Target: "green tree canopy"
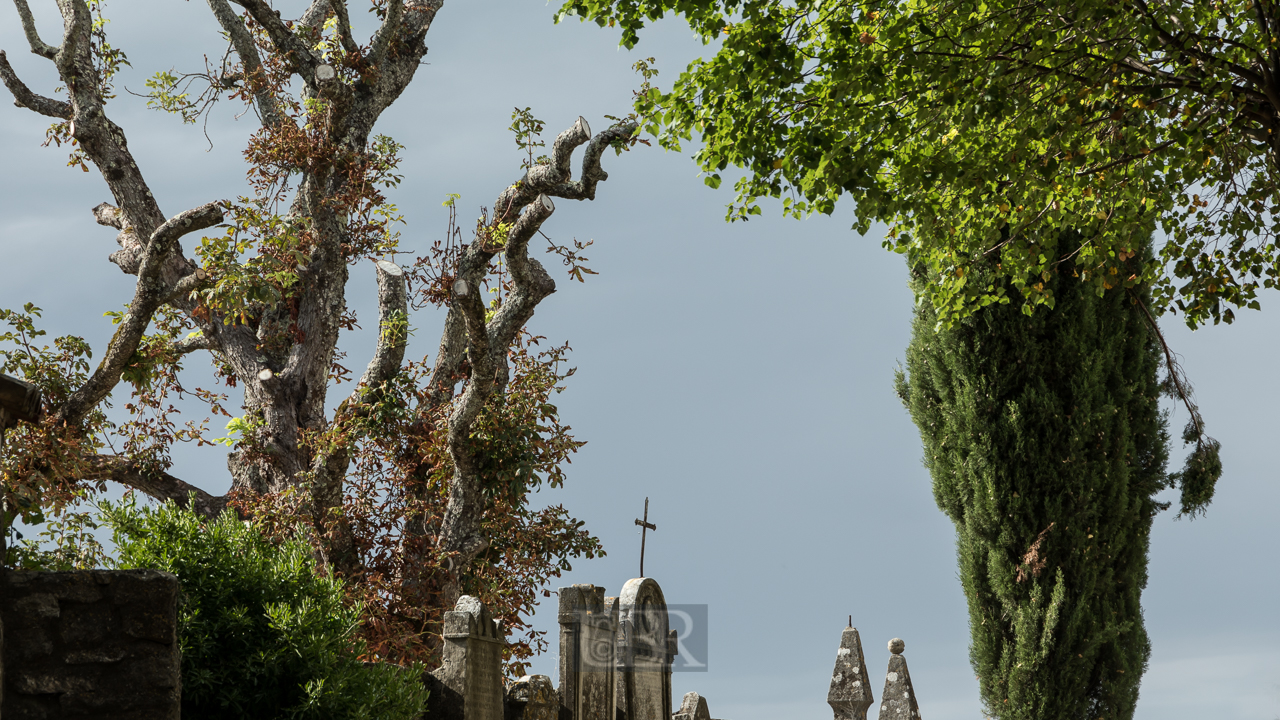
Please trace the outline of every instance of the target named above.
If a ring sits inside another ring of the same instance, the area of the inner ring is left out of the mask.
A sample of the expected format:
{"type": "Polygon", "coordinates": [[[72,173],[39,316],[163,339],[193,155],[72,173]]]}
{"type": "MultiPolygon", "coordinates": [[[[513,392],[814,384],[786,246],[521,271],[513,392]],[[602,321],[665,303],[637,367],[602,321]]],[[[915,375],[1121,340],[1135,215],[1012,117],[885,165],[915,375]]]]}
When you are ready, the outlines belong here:
{"type": "Polygon", "coordinates": [[[929,273],[930,297],[944,322],[993,302],[1008,302],[1011,289],[1031,307],[1056,303],[1051,276],[1064,270],[1101,290],[1152,282],[1155,310],[1181,310],[1189,324],[1233,319],[1232,306],[1258,307],[1257,290],[1276,285],[1275,213],[1280,206],[1275,170],[1280,101],[1280,47],[1277,43],[1280,7],[1255,0],[1020,3],[1003,0],[794,0],[568,0],[560,12],[622,27],[624,45],[633,47],[643,26],[667,13],[682,14],[705,43],[719,43],[714,56],[693,62],[668,91],[649,90],[638,104],[667,148],[698,134],[703,144],[696,157],[714,187],[727,166],[744,168],[731,218],[754,215],[758,197],[780,197],[789,214],[829,213],[845,194],[856,203],[856,228],[865,232],[874,220],[890,224],[889,245],[929,273]],[[1148,231],[1160,227],[1168,241],[1138,272],[1123,271],[1148,231]],[[992,258],[1007,283],[974,281],[973,263],[992,258]],[[1057,244],[1064,228],[1081,232],[1086,241],[1069,251],[1057,244]]]}

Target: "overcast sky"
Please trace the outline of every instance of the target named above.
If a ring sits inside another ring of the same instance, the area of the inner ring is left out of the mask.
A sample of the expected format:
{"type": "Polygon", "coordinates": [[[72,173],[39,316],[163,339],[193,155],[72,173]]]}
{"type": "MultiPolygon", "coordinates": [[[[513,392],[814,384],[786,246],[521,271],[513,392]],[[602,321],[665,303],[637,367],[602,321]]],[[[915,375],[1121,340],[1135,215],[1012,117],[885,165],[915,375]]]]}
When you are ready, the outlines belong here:
{"type": "MultiPolygon", "coordinates": [[[[901,258],[881,249],[880,228],[864,238],[851,231],[852,207],[801,222],[779,218],[775,206],[745,225],[722,222],[731,191],[707,189],[688,157],[644,148],[603,162],[610,175],[593,204],[562,201],[544,230],[558,242],[594,239],[589,266],[601,273],[581,285],[556,272],[560,290],[540,305],[531,329],[554,342],[570,341],[578,371],[558,401],[562,417],[588,445],[574,459],[565,489],[540,494],[538,502],[562,502],[604,541],[608,557],[578,563],[559,585],[594,582],[614,596],[637,571],[640,539],[634,521],[651,498],[646,568],[672,602],[709,607],[709,672],[674,675],[676,699],[693,689],[707,697],[713,716],[734,720],[830,718],[825,699],[842,627],[850,614],[860,630],[878,698],[891,637],[902,637],[923,717],[938,720],[981,717],[976,682],[969,664],[967,616],[955,564],[953,527],[934,504],[917,431],[892,391],[892,372],[905,353],[912,303],[901,258]]],[[[1196,388],[1210,434],[1222,441],[1225,472],[1207,517],[1193,521],[1156,518],[1144,608],[1153,651],[1137,715],[1141,720],[1280,719],[1280,530],[1276,471],[1280,298],[1270,294],[1261,313],[1241,312],[1237,324],[1190,332],[1172,317],[1163,326],[1196,388]]],[[[633,53],[617,49],[617,33],[576,22],[552,25],[555,6],[529,0],[481,0],[446,4],[428,37],[428,63],[379,128],[405,144],[405,181],[390,197],[406,213],[405,247],[422,252],[445,230],[444,195],[458,192],[464,219],[519,177],[519,157],[508,129],[512,107],[529,107],[546,122],[548,140],[582,114],[598,130],[629,109],[635,59],[656,55],[664,87],[689,60],[706,52],[677,21],[660,24],[633,53]]],[[[110,197],[99,175],[65,167],[65,151],[41,147],[47,120],[0,102],[0,307],[39,304],[51,334],[78,333],[104,349],[111,325],[102,315],[130,298],[134,279],[107,262],[116,231],[95,225],[89,208],[110,197]]],[[[212,153],[198,128],[144,109],[144,101],[122,92],[107,111],[121,125],[166,215],[246,192],[240,150],[256,122],[229,105],[214,112],[208,127],[212,153]]],[[[118,84],[136,90],[158,69],[196,70],[223,48],[206,4],[173,0],[121,0],[107,5],[112,42],[132,60],[118,84]]],[[[48,95],[57,82],[49,62],[28,53],[14,9],[0,4],[0,45],[31,88],[48,95]]],[[[372,349],[375,285],[372,266],[354,267],[347,297],[366,328],[343,339],[350,367],[363,367],[372,349]]],[[[180,449],[172,473],[219,494],[230,484],[220,455],[180,449]]],[[[413,357],[435,351],[442,318],[426,312],[414,317],[413,357]]],[[[51,0],[33,0],[47,42],[61,34],[51,0]]],[[[539,627],[555,633],[554,596],[536,617],[539,627]]],[[[535,660],[532,671],[555,677],[555,656],[535,660]]],[[[191,360],[188,381],[209,383],[201,363],[191,360]]],[[[276,2],[286,16],[297,16],[304,2],[276,2]]],[[[1173,408],[1174,437],[1187,418],[1173,408]]]]}

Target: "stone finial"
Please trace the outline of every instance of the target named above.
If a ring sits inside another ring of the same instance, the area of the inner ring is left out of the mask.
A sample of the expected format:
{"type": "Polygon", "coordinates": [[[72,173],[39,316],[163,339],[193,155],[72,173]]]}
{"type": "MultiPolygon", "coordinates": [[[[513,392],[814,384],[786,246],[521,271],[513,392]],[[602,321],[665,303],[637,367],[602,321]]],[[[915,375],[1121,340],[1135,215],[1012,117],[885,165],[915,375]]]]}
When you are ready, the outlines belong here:
{"type": "Polygon", "coordinates": [[[895,637],[889,644],[889,648],[892,653],[889,662],[878,720],[920,720],[920,715],[905,657],[901,654],[905,647],[904,641],[895,637]]]}
{"type": "Polygon", "coordinates": [[[512,682],[506,692],[506,720],[557,720],[559,713],[559,696],[549,677],[542,675],[526,675],[512,682]]]}
{"type": "Polygon", "coordinates": [[[866,720],[867,710],[873,702],[870,682],[860,641],[860,637],[856,628],[850,627],[844,629],[834,668],[827,701],[833,710],[835,720],[866,720]]]}
{"type": "Polygon", "coordinates": [[[673,714],[672,720],[711,720],[709,711],[707,701],[696,692],[689,692],[684,695],[681,707],[677,712],[673,714]]]}

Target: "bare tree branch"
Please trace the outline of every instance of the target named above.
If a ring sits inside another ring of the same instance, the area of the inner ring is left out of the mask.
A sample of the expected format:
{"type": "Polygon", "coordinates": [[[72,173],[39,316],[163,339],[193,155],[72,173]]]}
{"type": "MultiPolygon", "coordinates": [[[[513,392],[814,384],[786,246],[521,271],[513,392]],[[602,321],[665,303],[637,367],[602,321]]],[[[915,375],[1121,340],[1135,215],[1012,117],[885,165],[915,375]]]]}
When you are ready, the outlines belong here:
{"type": "Polygon", "coordinates": [[[39,95],[31,91],[18,77],[11,66],[4,51],[0,49],[0,79],[15,98],[15,106],[27,108],[45,116],[64,119],[71,117],[72,109],[68,103],[39,95]]]}
{"type": "Polygon", "coordinates": [[[539,165],[529,170],[521,181],[503,191],[495,204],[495,215],[503,216],[534,201],[539,194],[578,200],[594,200],[597,183],[609,177],[600,165],[604,150],[616,143],[630,140],[638,127],[636,123],[630,122],[612,127],[591,139],[584,153],[580,180],[570,179],[567,171],[572,151],[582,143],[584,133],[590,131],[581,117],[576,125],[558,136],[553,147],[552,163],[539,165]]]}
{"type": "Polygon", "coordinates": [[[174,350],[178,355],[185,355],[198,350],[211,350],[214,346],[208,337],[201,334],[188,337],[178,341],[173,344],[174,350]]]}
{"type": "Polygon", "coordinates": [[[254,103],[264,124],[270,126],[283,122],[287,118],[279,106],[277,99],[263,85],[261,80],[264,70],[254,39],[244,25],[241,19],[231,8],[226,0],[207,0],[216,20],[229,35],[232,44],[244,67],[246,79],[254,93],[254,103]]]}
{"type": "Polygon", "coordinates": [[[571,163],[573,151],[591,138],[589,124],[581,115],[572,127],[560,133],[554,141],[550,163],[536,165],[528,171],[526,181],[538,187],[549,187],[571,180],[571,163]]]}
{"type": "MultiPolygon", "coordinates": [[[[379,292],[379,339],[372,359],[352,394],[335,411],[335,423],[347,415],[366,412],[372,400],[379,394],[384,383],[400,371],[408,338],[407,325],[408,298],[405,275],[399,266],[384,260],[376,263],[379,292]]],[[[346,573],[354,571],[359,563],[351,525],[342,518],[335,519],[332,510],[341,506],[343,498],[343,483],[349,467],[352,448],[349,443],[340,442],[326,452],[319,453],[312,463],[315,479],[312,490],[313,519],[318,527],[328,528],[328,561],[337,572],[346,573]]]]}
{"type": "Polygon", "coordinates": [[[299,27],[311,30],[315,30],[320,28],[326,18],[330,8],[330,0],[313,0],[307,9],[303,14],[295,23],[295,27],[299,27]]]}
{"type": "Polygon", "coordinates": [[[31,13],[26,0],[13,0],[20,16],[24,31],[32,52],[49,59],[54,59],[58,51],[56,47],[47,44],[40,38],[31,13]]]}
{"type": "Polygon", "coordinates": [[[601,155],[616,142],[622,142],[630,140],[638,128],[637,123],[629,122],[610,128],[595,136],[587,146],[584,152],[580,180],[564,183],[548,190],[543,190],[546,194],[567,199],[584,200],[594,200],[597,182],[607,180],[608,174],[601,168],[601,155]]]}
{"type": "Polygon", "coordinates": [[[180,279],[164,297],[163,303],[168,304],[178,302],[187,297],[194,291],[205,285],[209,279],[206,270],[196,267],[194,271],[180,279]]]}
{"type": "MultiPolygon", "coordinates": [[[[523,179],[503,192],[495,203],[493,224],[514,216],[504,249],[515,288],[486,325],[485,308],[479,288],[496,249],[488,247],[483,228],[463,252],[446,325],[432,378],[432,401],[448,402],[464,362],[470,365],[465,388],[448,416],[448,450],[454,466],[445,513],[440,525],[437,549],[465,566],[489,544],[478,525],[484,506],[477,461],[470,447],[470,432],[475,419],[494,393],[504,390],[509,371],[506,354],[518,331],[532,316],[538,303],[555,290],[555,283],[537,261],[527,256],[528,242],[554,210],[551,193],[574,199],[593,199],[597,182],[608,178],[599,163],[605,147],[631,139],[637,124],[629,123],[612,128],[589,140],[583,162],[582,178],[576,182],[569,177],[571,152],[590,138],[589,126],[581,117],[573,127],[557,136],[551,163],[530,168],[523,179]]],[[[443,593],[449,599],[458,591],[457,576],[452,574],[444,580],[443,593]]]]}
{"type": "Polygon", "coordinates": [[[404,273],[396,264],[383,260],[376,263],[379,301],[379,337],[375,352],[358,384],[368,388],[380,386],[400,370],[408,339],[407,326],[408,298],[404,273]]]}
{"type": "MultiPolygon", "coordinates": [[[[112,391],[138,346],[155,312],[169,298],[162,274],[169,260],[177,255],[177,241],[182,235],[221,222],[222,214],[218,203],[211,203],[178,215],[161,225],[151,236],[144,250],[137,273],[138,277],[135,293],[128,310],[118,326],[98,367],[83,386],[74,391],[57,411],[57,421],[75,425],[112,391]]],[[[109,213],[100,205],[95,215],[106,217],[109,213]]]]}
{"type": "Polygon", "coordinates": [[[504,252],[515,289],[504,301],[489,323],[490,344],[495,348],[502,348],[501,357],[495,359],[505,369],[505,350],[514,341],[516,334],[534,314],[534,309],[540,301],[555,292],[555,282],[537,260],[530,258],[527,252],[528,242],[538,231],[543,223],[554,211],[554,205],[548,196],[542,195],[525,207],[509,232],[507,244],[504,252]]]}
{"type": "Polygon", "coordinates": [[[383,21],[373,36],[370,46],[369,60],[376,65],[381,65],[386,58],[387,50],[393,36],[400,31],[402,17],[404,13],[404,5],[403,0],[390,0],[386,8],[383,21]]]}
{"type": "Polygon", "coordinates": [[[359,47],[353,36],[348,10],[345,0],[331,0],[331,5],[337,21],[337,26],[340,42],[343,48],[348,54],[359,54],[359,47]]]}
{"type": "Polygon", "coordinates": [[[378,68],[379,72],[376,78],[376,91],[369,100],[368,111],[375,116],[397,99],[412,80],[421,59],[426,54],[425,37],[438,11],[443,7],[443,0],[416,0],[407,4],[399,0],[392,0],[388,5],[383,22],[373,36],[367,60],[370,66],[378,68]]]}
{"type": "Polygon", "coordinates": [[[314,71],[320,61],[308,46],[295,35],[282,20],[280,13],[272,8],[263,0],[231,0],[237,4],[245,8],[253,19],[264,29],[276,48],[294,70],[308,82],[314,82],[314,71]]]}
{"type": "Polygon", "coordinates": [[[158,247],[163,251],[169,247],[181,237],[189,233],[198,231],[221,223],[224,217],[222,209],[226,203],[219,201],[214,201],[190,210],[185,211],[168,220],[151,235],[150,243],[158,247]]]}
{"type": "Polygon", "coordinates": [[[460,266],[461,285],[457,285],[450,314],[457,312],[462,316],[468,341],[467,356],[471,366],[470,376],[465,389],[448,418],[448,450],[455,466],[446,507],[441,524],[440,549],[448,554],[457,554],[461,563],[466,564],[489,544],[479,531],[479,518],[483,502],[476,459],[470,447],[470,429],[479,413],[492,394],[496,369],[485,321],[485,309],[479,281],[486,271],[493,254],[484,250],[482,242],[472,242],[464,254],[460,266]]]}
{"type": "Polygon", "coordinates": [[[195,493],[194,511],[205,518],[215,518],[227,507],[227,499],[223,496],[214,496],[166,472],[146,469],[124,457],[108,455],[98,455],[87,459],[91,469],[82,479],[87,480],[110,480],[139,491],[159,500],[170,500],[180,507],[186,508],[190,505],[191,493],[195,493]]]}

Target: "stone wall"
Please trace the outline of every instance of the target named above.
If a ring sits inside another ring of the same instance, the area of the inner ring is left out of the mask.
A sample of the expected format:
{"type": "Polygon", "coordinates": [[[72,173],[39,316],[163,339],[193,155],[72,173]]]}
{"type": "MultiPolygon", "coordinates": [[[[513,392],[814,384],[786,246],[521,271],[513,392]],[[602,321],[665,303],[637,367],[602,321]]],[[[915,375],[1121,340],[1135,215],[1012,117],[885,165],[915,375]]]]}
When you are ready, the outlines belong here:
{"type": "Polygon", "coordinates": [[[180,653],[176,634],[178,582],[173,574],[152,570],[40,572],[0,571],[0,619],[3,623],[3,698],[0,704],[2,720],[177,720],[180,716],[180,653]]]}

